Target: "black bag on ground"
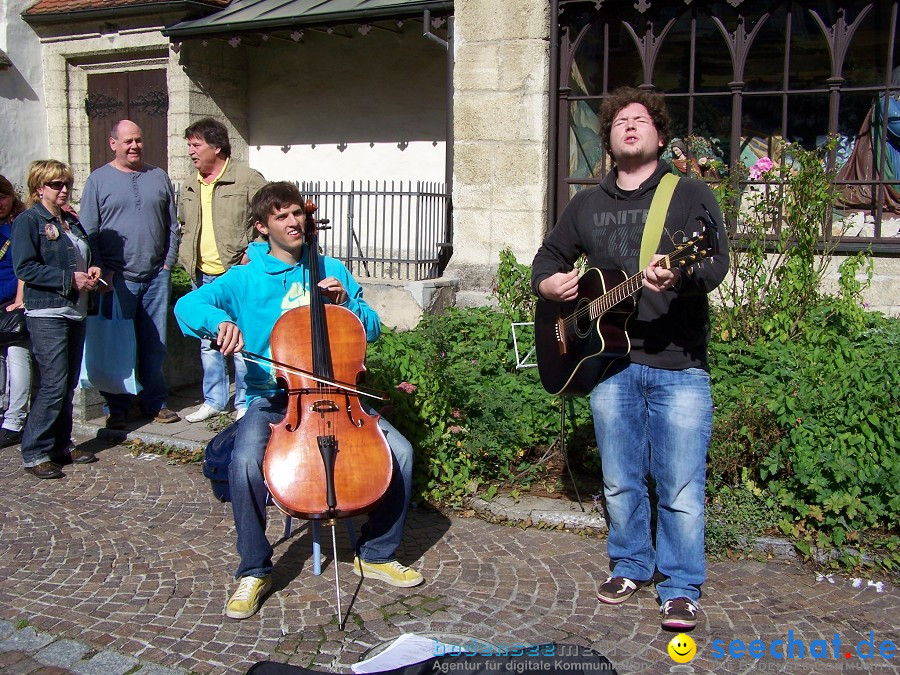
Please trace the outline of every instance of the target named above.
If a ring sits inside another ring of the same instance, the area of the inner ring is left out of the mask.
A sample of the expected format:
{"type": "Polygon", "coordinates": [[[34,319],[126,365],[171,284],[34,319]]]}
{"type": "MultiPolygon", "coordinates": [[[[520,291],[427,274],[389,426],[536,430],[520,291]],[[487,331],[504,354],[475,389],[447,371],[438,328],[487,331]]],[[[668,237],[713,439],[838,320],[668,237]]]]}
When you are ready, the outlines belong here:
{"type": "Polygon", "coordinates": [[[4,303],[0,304],[0,347],[4,347],[25,341],[28,337],[24,309],[20,308],[12,311],[5,310],[13,301],[9,301],[4,303]]]}
{"type": "Polygon", "coordinates": [[[204,450],[203,475],[210,480],[214,496],[222,502],[231,502],[228,475],[237,431],[240,422],[234,422],[211,439],[204,450]]]}
{"type": "MultiPolygon", "coordinates": [[[[387,671],[381,671],[379,675],[424,675],[443,672],[458,673],[557,673],[562,672],[573,675],[587,675],[599,673],[617,673],[612,663],[597,651],[579,645],[550,643],[521,649],[522,654],[489,655],[464,653],[434,657],[422,662],[387,671]]],[[[262,661],[254,665],[247,671],[247,675],[318,675],[325,672],[271,661],[262,661]]]]}

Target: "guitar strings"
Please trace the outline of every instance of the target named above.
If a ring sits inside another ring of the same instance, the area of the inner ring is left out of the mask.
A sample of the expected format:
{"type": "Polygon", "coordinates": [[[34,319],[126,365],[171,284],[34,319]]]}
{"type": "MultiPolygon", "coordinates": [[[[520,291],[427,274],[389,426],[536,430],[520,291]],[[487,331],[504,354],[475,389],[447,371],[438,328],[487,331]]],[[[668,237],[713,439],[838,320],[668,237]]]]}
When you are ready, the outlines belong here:
{"type": "MultiPolygon", "coordinates": [[[[643,271],[621,283],[583,307],[574,311],[571,315],[562,321],[564,327],[569,328],[573,326],[586,315],[592,319],[597,318],[636,292],[642,284],[645,276],[643,271]],[[605,299],[609,299],[606,308],[602,307],[605,299]],[[603,309],[598,313],[593,315],[594,309],[603,309]]],[[[680,265],[690,261],[692,256],[681,260],[680,255],[683,251],[696,244],[699,237],[679,246],[676,250],[657,261],[655,266],[661,266],[665,269],[671,269],[672,262],[679,261],[680,265]]],[[[699,257],[703,258],[705,252],[695,252],[699,257]]]]}

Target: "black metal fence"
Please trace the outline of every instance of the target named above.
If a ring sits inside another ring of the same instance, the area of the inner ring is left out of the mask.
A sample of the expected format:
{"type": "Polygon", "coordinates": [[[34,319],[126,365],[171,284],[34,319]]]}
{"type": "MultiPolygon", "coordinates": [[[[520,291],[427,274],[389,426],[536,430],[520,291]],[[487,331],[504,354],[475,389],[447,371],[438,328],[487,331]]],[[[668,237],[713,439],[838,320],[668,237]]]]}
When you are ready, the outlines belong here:
{"type": "MultiPolygon", "coordinates": [[[[329,227],[320,232],[319,243],[325,254],[340,259],[356,277],[407,280],[425,280],[439,277],[450,252],[451,232],[448,209],[449,197],[444,182],[378,181],[322,182],[302,181],[297,184],[302,194],[312,199],[318,206],[317,217],[330,220],[329,227]]],[[[180,185],[175,182],[176,197],[180,215],[180,185]]]]}
{"type": "Polygon", "coordinates": [[[300,192],[318,204],[317,217],[329,219],[329,228],[320,232],[319,242],[325,254],[342,260],[356,277],[421,280],[440,277],[444,254],[450,245],[450,230],[448,220],[449,197],[444,183],[403,181],[350,181],[349,186],[343,182],[304,182],[299,183],[300,192]]]}

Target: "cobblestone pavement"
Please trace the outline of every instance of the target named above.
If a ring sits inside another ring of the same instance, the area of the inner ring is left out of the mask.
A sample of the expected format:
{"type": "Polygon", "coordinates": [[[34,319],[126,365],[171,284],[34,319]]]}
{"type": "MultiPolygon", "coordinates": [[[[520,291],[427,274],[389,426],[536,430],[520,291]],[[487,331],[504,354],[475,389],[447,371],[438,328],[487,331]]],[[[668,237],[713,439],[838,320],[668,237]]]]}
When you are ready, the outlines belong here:
{"type": "MultiPolygon", "coordinates": [[[[239,622],[222,617],[236,562],[230,506],[215,501],[198,465],[170,465],[160,455],[132,456],[126,448],[93,437],[81,447],[98,451],[99,463],[65,468],[65,479],[41,481],[23,473],[18,447],[0,449],[0,671],[7,673],[82,673],[115,674],[241,673],[258,660],[271,659],[341,673],[368,651],[407,632],[455,635],[500,646],[555,641],[590,646],[607,655],[621,673],[712,672],[900,672],[900,658],[886,659],[878,651],[887,639],[900,647],[900,593],[890,585],[872,585],[840,577],[822,578],[794,563],[744,561],[711,563],[700,625],[692,632],[699,654],[687,665],[676,665],[665,651],[673,634],[660,630],[655,592],[646,588],[619,608],[597,603],[596,588],[605,579],[608,561],[603,538],[552,529],[513,527],[421,509],[412,510],[399,559],[421,570],[428,582],[414,589],[397,589],[353,576],[348,535],[343,527],[337,528],[343,608],[350,613],[344,632],[337,627],[332,559],[326,554],[321,577],[312,574],[311,537],[305,525],[276,546],[274,589],[257,616],[239,622]],[[732,640],[802,642],[805,659],[776,660],[773,656],[732,658],[726,651],[732,640]],[[872,638],[876,657],[860,659],[856,645],[872,638]],[[827,657],[811,659],[814,639],[827,641],[827,657]],[[835,634],[840,641],[839,658],[834,657],[835,634]],[[717,658],[714,640],[723,641],[717,658]]],[[[270,539],[280,538],[283,520],[271,511],[270,539]]],[[[323,550],[331,534],[324,529],[323,550]]]]}

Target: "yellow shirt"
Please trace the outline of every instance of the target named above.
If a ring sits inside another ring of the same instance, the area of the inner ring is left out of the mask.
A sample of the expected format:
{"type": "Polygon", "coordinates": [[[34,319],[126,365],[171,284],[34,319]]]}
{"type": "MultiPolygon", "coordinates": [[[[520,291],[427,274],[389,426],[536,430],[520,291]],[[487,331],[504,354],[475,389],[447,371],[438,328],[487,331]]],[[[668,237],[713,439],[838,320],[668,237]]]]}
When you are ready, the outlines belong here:
{"type": "Polygon", "coordinates": [[[215,184],[225,172],[228,166],[229,158],[226,162],[221,172],[209,183],[205,182],[199,172],[201,220],[198,253],[198,267],[202,273],[212,275],[219,275],[224,274],[225,270],[218,253],[213,226],[212,201],[215,184]]]}

